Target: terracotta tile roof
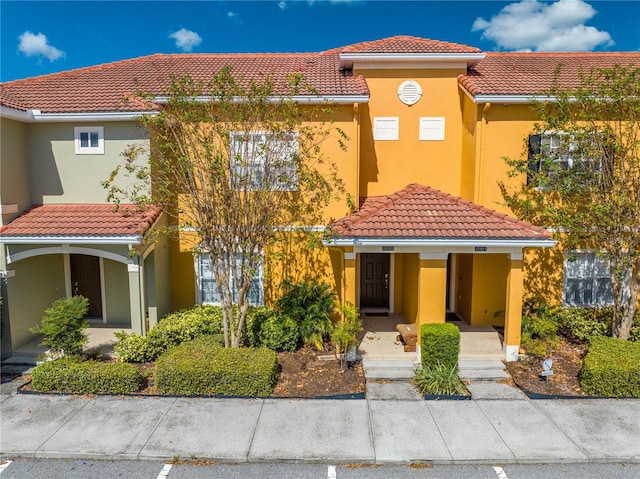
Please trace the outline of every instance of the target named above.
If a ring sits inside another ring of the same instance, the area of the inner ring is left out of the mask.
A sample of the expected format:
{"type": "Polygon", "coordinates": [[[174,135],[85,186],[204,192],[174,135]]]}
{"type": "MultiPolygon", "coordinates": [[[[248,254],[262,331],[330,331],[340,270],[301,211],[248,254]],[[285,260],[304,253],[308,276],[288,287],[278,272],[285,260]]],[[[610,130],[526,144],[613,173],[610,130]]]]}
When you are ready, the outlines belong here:
{"type": "Polygon", "coordinates": [[[410,36],[396,36],[373,41],[363,42],[348,46],[342,49],[342,53],[366,53],[375,54],[404,53],[480,53],[481,51],[477,48],[465,45],[410,36]]]}
{"type": "MultiPolygon", "coordinates": [[[[40,110],[44,113],[98,112],[121,111],[141,111],[141,103],[122,101],[127,97],[141,90],[155,94],[164,94],[169,81],[169,75],[174,74],[179,77],[188,71],[195,80],[208,80],[225,66],[230,64],[235,75],[258,79],[270,75],[274,83],[276,95],[289,93],[287,78],[290,73],[301,73],[306,81],[321,95],[368,95],[368,88],[362,76],[354,77],[351,71],[340,70],[338,50],[321,53],[246,54],[159,54],[5,83],[0,85],[0,103],[6,106],[18,104],[24,109],[40,110]]],[[[312,94],[305,90],[301,94],[312,94]]]]}
{"type": "Polygon", "coordinates": [[[50,204],[34,206],[0,229],[0,236],[4,238],[17,237],[31,237],[35,238],[50,237],[86,236],[91,237],[112,237],[142,235],[150,228],[161,212],[160,208],[156,207],[145,212],[137,211],[135,205],[120,205],[119,211],[114,211],[114,204],[50,204]]]}
{"type": "Polygon", "coordinates": [[[539,94],[549,89],[552,85],[557,67],[562,64],[562,70],[558,81],[566,87],[578,86],[580,79],[580,71],[588,72],[595,68],[605,68],[612,67],[617,64],[624,65],[634,64],[640,67],[640,52],[604,53],[600,52],[580,53],[500,53],[486,53],[486,57],[469,70],[467,74],[458,77],[460,83],[471,95],[530,95],[539,94]]]}
{"type": "Polygon", "coordinates": [[[493,239],[544,240],[550,238],[550,233],[546,230],[489,209],[435,189],[417,184],[411,184],[402,190],[388,196],[369,197],[365,199],[359,211],[332,224],[331,228],[342,238],[449,239],[493,239]]]}

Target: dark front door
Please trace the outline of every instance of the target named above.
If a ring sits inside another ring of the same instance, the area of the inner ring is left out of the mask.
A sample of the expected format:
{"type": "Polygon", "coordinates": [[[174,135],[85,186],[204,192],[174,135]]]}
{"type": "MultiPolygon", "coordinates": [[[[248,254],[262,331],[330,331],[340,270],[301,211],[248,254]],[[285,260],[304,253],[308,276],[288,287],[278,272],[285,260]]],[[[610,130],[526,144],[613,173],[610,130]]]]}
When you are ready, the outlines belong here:
{"type": "Polygon", "coordinates": [[[83,296],[89,300],[89,306],[88,317],[102,317],[102,309],[101,284],[99,258],[94,256],[72,254],[70,257],[70,268],[72,288],[72,293],[74,296],[79,295],[83,296]]]}
{"type": "Polygon", "coordinates": [[[389,282],[390,278],[389,273],[389,254],[368,253],[366,254],[361,254],[360,275],[360,307],[374,307],[389,308],[389,282]]]}

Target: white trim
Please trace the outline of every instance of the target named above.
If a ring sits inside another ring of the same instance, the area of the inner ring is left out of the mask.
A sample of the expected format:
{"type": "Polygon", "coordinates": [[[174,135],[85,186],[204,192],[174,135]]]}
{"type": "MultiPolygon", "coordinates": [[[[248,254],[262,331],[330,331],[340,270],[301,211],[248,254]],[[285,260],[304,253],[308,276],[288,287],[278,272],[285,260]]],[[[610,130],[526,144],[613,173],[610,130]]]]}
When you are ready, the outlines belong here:
{"type": "Polygon", "coordinates": [[[7,270],[3,271],[0,271],[0,277],[8,278],[15,277],[15,270],[7,270]]]}
{"type": "Polygon", "coordinates": [[[107,319],[106,296],[106,284],[104,270],[104,258],[100,257],[99,258],[100,285],[101,291],[101,300],[102,318],[103,324],[107,324],[107,319]]]}
{"type": "Polygon", "coordinates": [[[503,352],[505,357],[505,361],[510,362],[518,361],[519,357],[519,346],[515,345],[511,345],[503,344],[503,352]]]}
{"type": "Polygon", "coordinates": [[[414,62],[408,61],[406,62],[391,62],[387,63],[379,62],[354,62],[350,68],[361,70],[414,70],[418,69],[422,70],[445,69],[453,69],[466,70],[468,66],[468,63],[464,61],[457,62],[451,61],[440,61],[436,62],[432,61],[418,61],[414,62]]]}
{"type": "MultiPolygon", "coordinates": [[[[514,248],[535,247],[552,247],[556,245],[557,241],[548,239],[532,240],[496,240],[480,239],[476,240],[470,239],[419,239],[397,238],[336,238],[322,241],[327,246],[403,246],[426,247],[500,247],[514,248]]],[[[496,253],[496,251],[487,251],[484,253],[496,253]]]]}
{"type": "Polygon", "coordinates": [[[344,259],[347,260],[352,260],[356,259],[357,255],[357,253],[353,252],[344,252],[344,259]]]}
{"type": "Polygon", "coordinates": [[[143,261],[146,259],[149,254],[155,250],[155,243],[153,243],[143,252],[142,257],[143,261]]]}
{"type": "Polygon", "coordinates": [[[523,260],[524,255],[522,251],[518,252],[514,252],[510,253],[510,260],[513,261],[523,260]]]}
{"type": "MultiPolygon", "coordinates": [[[[410,64],[412,68],[427,68],[435,62],[439,63],[438,67],[447,66],[454,68],[466,67],[485,58],[486,53],[342,53],[339,55],[340,61],[340,66],[349,68],[353,67],[360,68],[360,64],[365,64],[370,68],[381,68],[380,64],[396,63],[410,64]]],[[[398,68],[397,64],[392,67],[398,68]]]]}
{"type": "MultiPolygon", "coordinates": [[[[341,104],[368,103],[369,95],[294,95],[292,96],[272,96],[268,97],[268,101],[273,103],[287,100],[291,100],[297,103],[317,104],[326,103],[341,104]]],[[[192,98],[192,101],[206,103],[215,101],[214,97],[207,95],[197,96],[192,98]]],[[[158,95],[154,97],[153,102],[159,104],[168,104],[170,97],[165,95],[158,95]]],[[[232,100],[235,102],[244,102],[246,98],[236,97],[232,100]]]]}
{"type": "Polygon", "coordinates": [[[80,127],[74,127],[74,135],[75,155],[104,155],[105,144],[104,137],[104,126],[82,126],[80,127]],[[90,137],[91,133],[97,133],[98,137],[98,146],[94,147],[90,146],[82,147],[80,137],[83,133],[88,134],[88,141],[91,141],[90,137]]]}
{"type": "Polygon", "coordinates": [[[50,113],[43,113],[39,110],[27,110],[25,111],[8,107],[2,105],[0,108],[0,116],[9,119],[24,122],[67,122],[100,121],[130,121],[139,119],[142,115],[154,115],[158,113],[157,111],[107,112],[50,113]]]}
{"type": "Polygon", "coordinates": [[[61,246],[38,248],[27,250],[17,253],[7,255],[7,262],[8,264],[32,257],[50,254],[81,254],[101,257],[125,264],[131,264],[131,258],[111,252],[92,248],[76,247],[63,245],[61,246]]]}
{"type": "Polygon", "coordinates": [[[10,214],[14,214],[18,213],[18,205],[16,204],[2,204],[4,205],[0,205],[0,215],[10,214]]]}
{"type": "Polygon", "coordinates": [[[0,242],[7,244],[23,244],[28,245],[60,243],[71,244],[91,244],[95,245],[102,244],[117,245],[128,244],[140,244],[142,241],[142,235],[120,236],[4,236],[0,235],[0,242]]]}
{"type": "Polygon", "coordinates": [[[140,273],[140,265],[132,263],[129,263],[128,262],[127,267],[129,273],[140,273]]]}
{"type": "Polygon", "coordinates": [[[449,253],[447,252],[420,252],[419,255],[419,259],[422,260],[447,260],[448,258],[449,253]]]}

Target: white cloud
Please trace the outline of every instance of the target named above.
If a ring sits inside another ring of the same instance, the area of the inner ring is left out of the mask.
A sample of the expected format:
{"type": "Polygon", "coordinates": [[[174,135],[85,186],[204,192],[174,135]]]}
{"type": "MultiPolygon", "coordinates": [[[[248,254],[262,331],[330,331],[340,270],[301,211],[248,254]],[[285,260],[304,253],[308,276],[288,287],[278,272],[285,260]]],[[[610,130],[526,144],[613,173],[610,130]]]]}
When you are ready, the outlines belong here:
{"type": "Polygon", "coordinates": [[[193,48],[199,45],[202,41],[202,39],[198,33],[188,30],[184,28],[181,29],[169,35],[169,38],[175,39],[176,43],[176,46],[185,52],[191,52],[193,48]]]}
{"type": "Polygon", "coordinates": [[[229,11],[227,13],[227,17],[235,22],[236,24],[241,25],[243,24],[242,20],[239,14],[235,12],[229,11]]]}
{"type": "Polygon", "coordinates": [[[615,44],[609,33],[584,24],[597,13],[595,9],[583,0],[559,0],[553,3],[546,3],[535,0],[523,0],[518,3],[513,3],[506,6],[488,21],[481,17],[476,18],[471,31],[482,31],[482,37],[495,42],[502,49],[513,50],[556,51],[589,51],[601,45],[608,46],[615,44]]]}
{"type": "Polygon", "coordinates": [[[287,5],[285,1],[281,1],[278,3],[278,7],[282,10],[286,9],[287,5]]]}
{"type": "Polygon", "coordinates": [[[26,31],[21,35],[19,37],[19,44],[18,48],[20,52],[24,54],[28,57],[32,56],[45,57],[51,62],[66,56],[65,52],[60,50],[49,44],[46,36],[42,33],[34,34],[30,31],[26,31]]]}

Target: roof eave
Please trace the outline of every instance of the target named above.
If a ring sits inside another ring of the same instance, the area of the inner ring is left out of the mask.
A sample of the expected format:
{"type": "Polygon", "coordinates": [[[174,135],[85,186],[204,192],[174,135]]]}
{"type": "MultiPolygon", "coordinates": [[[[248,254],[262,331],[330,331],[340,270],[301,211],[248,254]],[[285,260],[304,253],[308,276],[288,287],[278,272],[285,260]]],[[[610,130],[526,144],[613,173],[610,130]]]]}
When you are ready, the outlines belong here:
{"type": "MultiPolygon", "coordinates": [[[[359,94],[353,95],[309,95],[279,96],[271,96],[267,99],[271,102],[281,102],[285,100],[291,100],[296,103],[307,104],[320,104],[324,103],[341,104],[368,103],[369,99],[369,95],[359,94]]],[[[160,105],[167,104],[170,97],[165,95],[159,95],[154,98],[153,102],[160,105]]],[[[193,98],[193,101],[205,103],[215,101],[214,97],[210,96],[198,96],[193,98]]],[[[238,97],[233,100],[239,102],[245,101],[243,98],[238,97]]]]}
{"type": "Polygon", "coordinates": [[[346,69],[352,69],[354,64],[359,62],[376,63],[425,63],[432,62],[457,64],[464,61],[468,66],[472,66],[485,58],[486,53],[340,53],[340,67],[346,69]]]}
{"type": "Polygon", "coordinates": [[[15,236],[6,236],[0,235],[0,243],[7,244],[22,244],[29,245],[52,244],[73,244],[128,245],[134,245],[141,244],[143,237],[142,235],[105,235],[101,236],[85,235],[73,235],[65,236],[61,235],[15,236]]]}
{"type": "Polygon", "coordinates": [[[501,239],[479,238],[467,238],[463,239],[447,238],[375,238],[341,237],[324,240],[325,246],[414,246],[447,247],[512,247],[516,248],[537,247],[552,247],[556,245],[557,241],[547,238],[535,239],[531,238],[525,239],[501,239]]]}
{"type": "Polygon", "coordinates": [[[0,113],[2,117],[28,123],[41,122],[75,122],[98,121],[102,122],[115,121],[131,121],[139,119],[143,115],[157,114],[157,111],[129,111],[125,112],[121,111],[85,112],[57,113],[42,113],[41,110],[25,110],[27,111],[16,110],[5,106],[1,106],[0,113]]]}

